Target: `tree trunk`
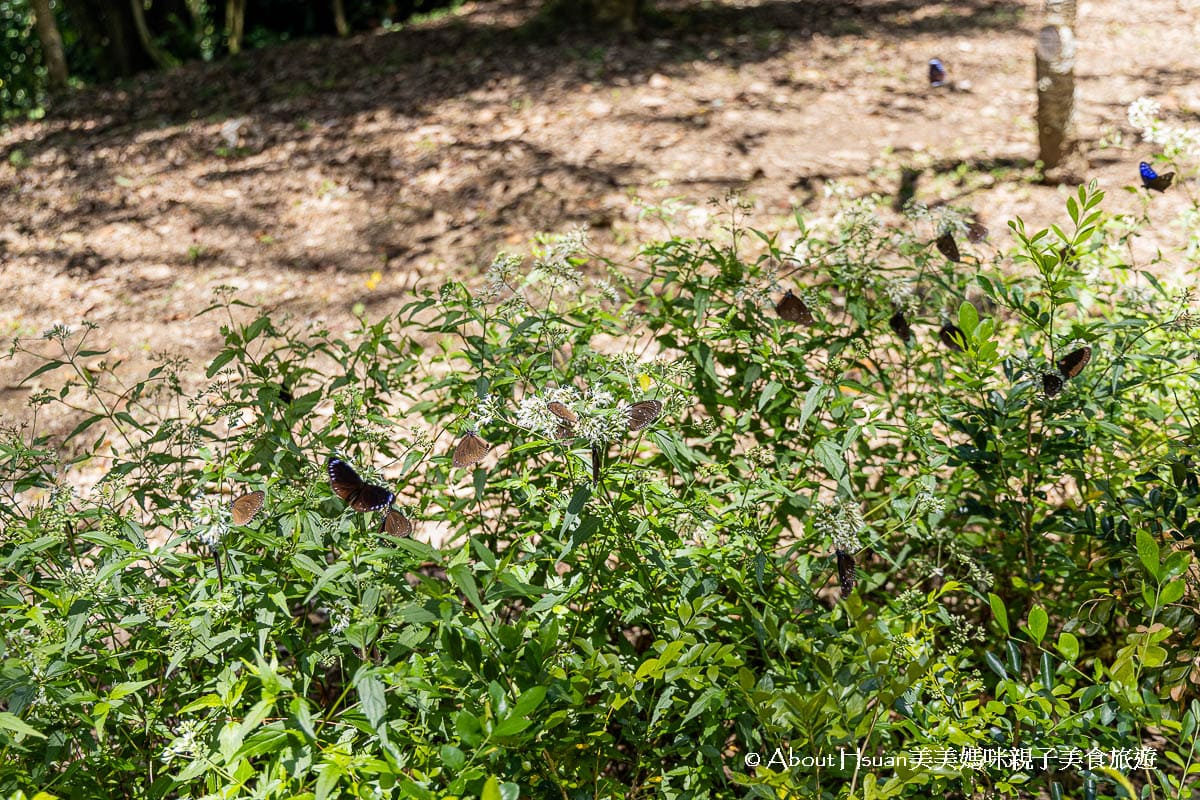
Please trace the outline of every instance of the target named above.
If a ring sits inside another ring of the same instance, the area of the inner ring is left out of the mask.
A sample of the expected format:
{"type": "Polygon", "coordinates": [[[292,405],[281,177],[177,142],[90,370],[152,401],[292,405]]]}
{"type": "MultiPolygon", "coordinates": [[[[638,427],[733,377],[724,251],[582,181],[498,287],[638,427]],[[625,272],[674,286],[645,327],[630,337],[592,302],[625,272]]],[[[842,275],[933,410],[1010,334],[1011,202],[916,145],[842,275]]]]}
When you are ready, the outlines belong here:
{"type": "Polygon", "coordinates": [[[176,65],[177,61],[167,52],[157,47],[145,18],[143,0],[131,0],[130,6],[138,36],[145,51],[159,68],[168,68],[176,65]]]}
{"type": "Polygon", "coordinates": [[[1064,24],[1061,17],[1049,17],[1049,23],[1039,31],[1036,53],[1036,69],[1038,100],[1037,120],[1039,136],[1039,158],[1047,170],[1062,163],[1073,135],[1075,82],[1074,75],[1076,44],[1071,28],[1064,24]]]}
{"type": "Polygon", "coordinates": [[[43,61],[47,69],[49,88],[53,94],[66,88],[68,79],[68,70],[65,58],[63,44],[50,4],[50,0],[32,0],[31,5],[34,13],[36,30],[41,47],[43,61]]]}
{"type": "Polygon", "coordinates": [[[245,17],[246,0],[226,0],[226,23],[227,45],[230,54],[235,55],[240,53],[242,42],[245,17]]]}
{"type": "Polygon", "coordinates": [[[350,32],[350,28],[346,18],[344,0],[333,0],[333,10],[335,25],[337,32],[340,37],[344,37],[348,36],[350,32]]]}

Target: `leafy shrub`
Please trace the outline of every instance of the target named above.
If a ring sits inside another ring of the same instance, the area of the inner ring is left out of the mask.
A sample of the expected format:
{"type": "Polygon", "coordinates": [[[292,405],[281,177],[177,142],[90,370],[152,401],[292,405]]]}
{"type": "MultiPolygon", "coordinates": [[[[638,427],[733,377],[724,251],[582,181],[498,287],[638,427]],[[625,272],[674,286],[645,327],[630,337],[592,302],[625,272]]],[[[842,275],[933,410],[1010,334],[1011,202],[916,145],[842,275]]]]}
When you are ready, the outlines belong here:
{"type": "Polygon", "coordinates": [[[1069,200],[1070,226],[1033,232],[1014,222],[1018,270],[986,244],[968,245],[961,216],[915,209],[911,234],[881,228],[868,201],[846,203],[836,219],[778,236],[744,228],[736,201],[721,240],[672,239],[645,247],[637,265],[619,266],[591,253],[579,235],[544,240],[531,263],[501,255],[476,291],[454,282],[344,336],[247,309],[229,293],[203,313],[224,315],[225,346],[196,394],[181,388],[182,363],[169,359],[131,387],[86,344],[91,330],[49,332],[37,374],[71,376],[35,403],[72,407],[84,416],[63,443],[26,428],[4,436],[3,648],[0,789],[80,797],[779,797],[1079,796],[1139,789],[1186,798],[1194,781],[1198,686],[1195,571],[1194,328],[1189,302],[1126,258],[1136,222],[1104,216],[1093,186],[1069,200]],[[396,488],[398,509],[417,524],[411,540],[380,536],[378,515],[351,512],[330,492],[323,465],[331,453],[350,460],[367,479],[396,488]],[[474,469],[453,469],[448,454],[472,430],[495,446],[474,469]],[[229,499],[251,489],[266,491],[266,509],[246,526],[231,525],[229,499]],[[859,586],[841,601],[833,551],[856,555],[859,586]],[[772,307],[787,287],[813,316],[811,326],[778,318],[772,307]],[[629,402],[662,400],[665,413],[641,430],[629,430],[629,402]],[[966,254],[958,264],[940,255],[929,234],[954,236],[966,254]],[[92,489],[74,489],[69,470],[90,465],[105,472],[92,489]],[[1057,362],[1086,346],[1092,358],[1072,376],[1057,362]],[[1049,748],[1081,759],[1066,766],[1032,760],[1049,748]]]}

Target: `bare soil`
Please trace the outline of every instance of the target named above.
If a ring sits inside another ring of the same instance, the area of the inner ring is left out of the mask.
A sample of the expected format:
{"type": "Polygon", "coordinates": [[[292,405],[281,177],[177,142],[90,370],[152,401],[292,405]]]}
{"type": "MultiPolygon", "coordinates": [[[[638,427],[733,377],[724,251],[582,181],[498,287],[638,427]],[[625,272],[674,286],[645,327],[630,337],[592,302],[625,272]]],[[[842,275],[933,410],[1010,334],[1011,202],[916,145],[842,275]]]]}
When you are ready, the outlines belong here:
{"type": "MultiPolygon", "coordinates": [[[[198,379],[220,342],[217,315],[195,317],[219,285],[233,285],[241,299],[346,329],[356,302],[373,314],[395,310],[416,287],[433,288],[448,278],[473,280],[499,250],[522,251],[534,233],[589,225],[595,244],[612,256],[632,257],[636,244],[665,235],[661,223],[640,219],[632,196],[654,203],[677,197],[698,207],[734,188],[753,203],[751,225],[786,230],[794,206],[821,213],[829,180],[847,183],[855,193],[896,194],[902,166],[919,167],[918,201],[974,207],[1002,247],[1009,241],[1003,222],[1019,214],[1034,228],[1065,220],[1064,199],[1078,181],[1097,179],[1110,193],[1107,210],[1140,212],[1145,193],[1113,191],[1137,183],[1137,162],[1153,155],[1125,120],[1128,103],[1150,95],[1182,122],[1200,114],[1200,2],[1088,1],[1079,5],[1078,112],[1080,150],[1054,185],[1036,182],[1034,47],[1042,6],[1029,0],[859,0],[661,2],[662,17],[642,35],[539,29],[536,0],[490,0],[403,30],[283,45],[219,64],[194,64],[118,86],[82,90],[58,103],[44,120],[0,132],[0,333],[32,337],[54,324],[100,323],[95,339],[136,371],[158,350],[187,356],[198,379]],[[930,91],[925,64],[937,55],[960,89],[930,91]]],[[[29,419],[26,401],[38,383],[18,385],[33,363],[21,357],[0,363],[0,414],[11,420],[29,419]]],[[[1156,217],[1166,220],[1187,203],[1187,188],[1152,198],[1156,217]]],[[[683,217],[674,232],[698,236],[715,222],[699,213],[683,217]]]]}

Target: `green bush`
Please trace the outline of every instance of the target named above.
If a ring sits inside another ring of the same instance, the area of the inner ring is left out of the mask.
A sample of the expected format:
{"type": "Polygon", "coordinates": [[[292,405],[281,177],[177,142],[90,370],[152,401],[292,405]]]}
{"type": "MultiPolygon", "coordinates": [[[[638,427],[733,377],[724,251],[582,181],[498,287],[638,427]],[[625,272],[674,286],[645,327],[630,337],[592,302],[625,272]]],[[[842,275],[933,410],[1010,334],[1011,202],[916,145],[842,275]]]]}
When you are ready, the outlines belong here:
{"type": "Polygon", "coordinates": [[[869,202],[846,203],[835,220],[775,236],[744,228],[736,201],[719,240],[672,239],[646,247],[635,265],[617,265],[589,252],[581,235],[544,240],[531,261],[501,255],[477,290],[453,282],[346,336],[246,309],[229,291],[204,314],[223,315],[225,344],[199,393],[181,389],[182,363],[168,359],[132,386],[88,344],[91,329],[49,331],[43,344],[14,344],[44,358],[36,375],[64,375],[63,388],[34,399],[81,415],[64,442],[23,427],[3,436],[3,644],[0,789],[74,797],[678,797],[1076,797],[1125,792],[1182,799],[1194,787],[1198,690],[1196,598],[1195,318],[1149,267],[1130,266],[1125,245],[1136,222],[1103,216],[1094,186],[1069,200],[1069,225],[1031,234],[1014,222],[1017,264],[967,237],[960,215],[915,209],[910,233],[881,228],[869,202]],[[334,453],[397,494],[397,509],[417,524],[414,538],[381,536],[378,515],[352,512],[331,491],[323,465],[334,453]],[[472,430],[495,446],[473,469],[452,468],[450,452],[472,430]],[[266,509],[245,526],[230,523],[230,498],[265,490],[266,509]],[[835,550],[858,559],[857,588],[841,598],[835,550]],[[628,403],[659,399],[663,416],[630,431],[628,403]],[[73,489],[73,469],[104,470],[93,489],[73,489]],[[965,255],[951,263],[930,238],[953,236],[965,255]],[[786,287],[796,296],[782,320],[773,308],[786,287]]]}

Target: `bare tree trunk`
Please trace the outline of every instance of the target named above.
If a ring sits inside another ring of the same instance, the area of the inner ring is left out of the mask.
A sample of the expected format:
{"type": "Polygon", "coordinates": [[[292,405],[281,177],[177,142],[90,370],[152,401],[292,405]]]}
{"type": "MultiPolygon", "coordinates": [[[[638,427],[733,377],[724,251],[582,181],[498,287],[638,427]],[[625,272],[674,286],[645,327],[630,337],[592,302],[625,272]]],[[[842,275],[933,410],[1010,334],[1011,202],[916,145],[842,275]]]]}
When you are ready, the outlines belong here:
{"type": "Polygon", "coordinates": [[[339,36],[344,37],[348,36],[350,32],[350,28],[345,14],[344,0],[333,0],[333,11],[336,30],[339,36]]]}
{"type": "Polygon", "coordinates": [[[1047,0],[1047,23],[1039,32],[1036,50],[1036,69],[1038,100],[1037,120],[1039,136],[1039,158],[1047,169],[1059,166],[1067,152],[1073,136],[1075,87],[1074,72],[1076,53],[1076,43],[1072,28],[1075,15],[1075,0],[1047,0]]]}
{"type": "Polygon", "coordinates": [[[227,44],[230,54],[238,54],[241,48],[245,16],[246,0],[226,0],[226,24],[227,44]]]}
{"type": "Polygon", "coordinates": [[[65,58],[63,44],[50,4],[50,0],[32,0],[31,4],[34,14],[36,31],[41,47],[42,57],[47,69],[49,86],[51,92],[58,92],[66,88],[68,79],[68,70],[65,58]]]}
{"type": "Polygon", "coordinates": [[[143,0],[131,0],[130,5],[136,29],[143,48],[159,68],[168,68],[176,65],[177,61],[167,52],[158,48],[154,41],[146,20],[143,5],[143,0]]]}

